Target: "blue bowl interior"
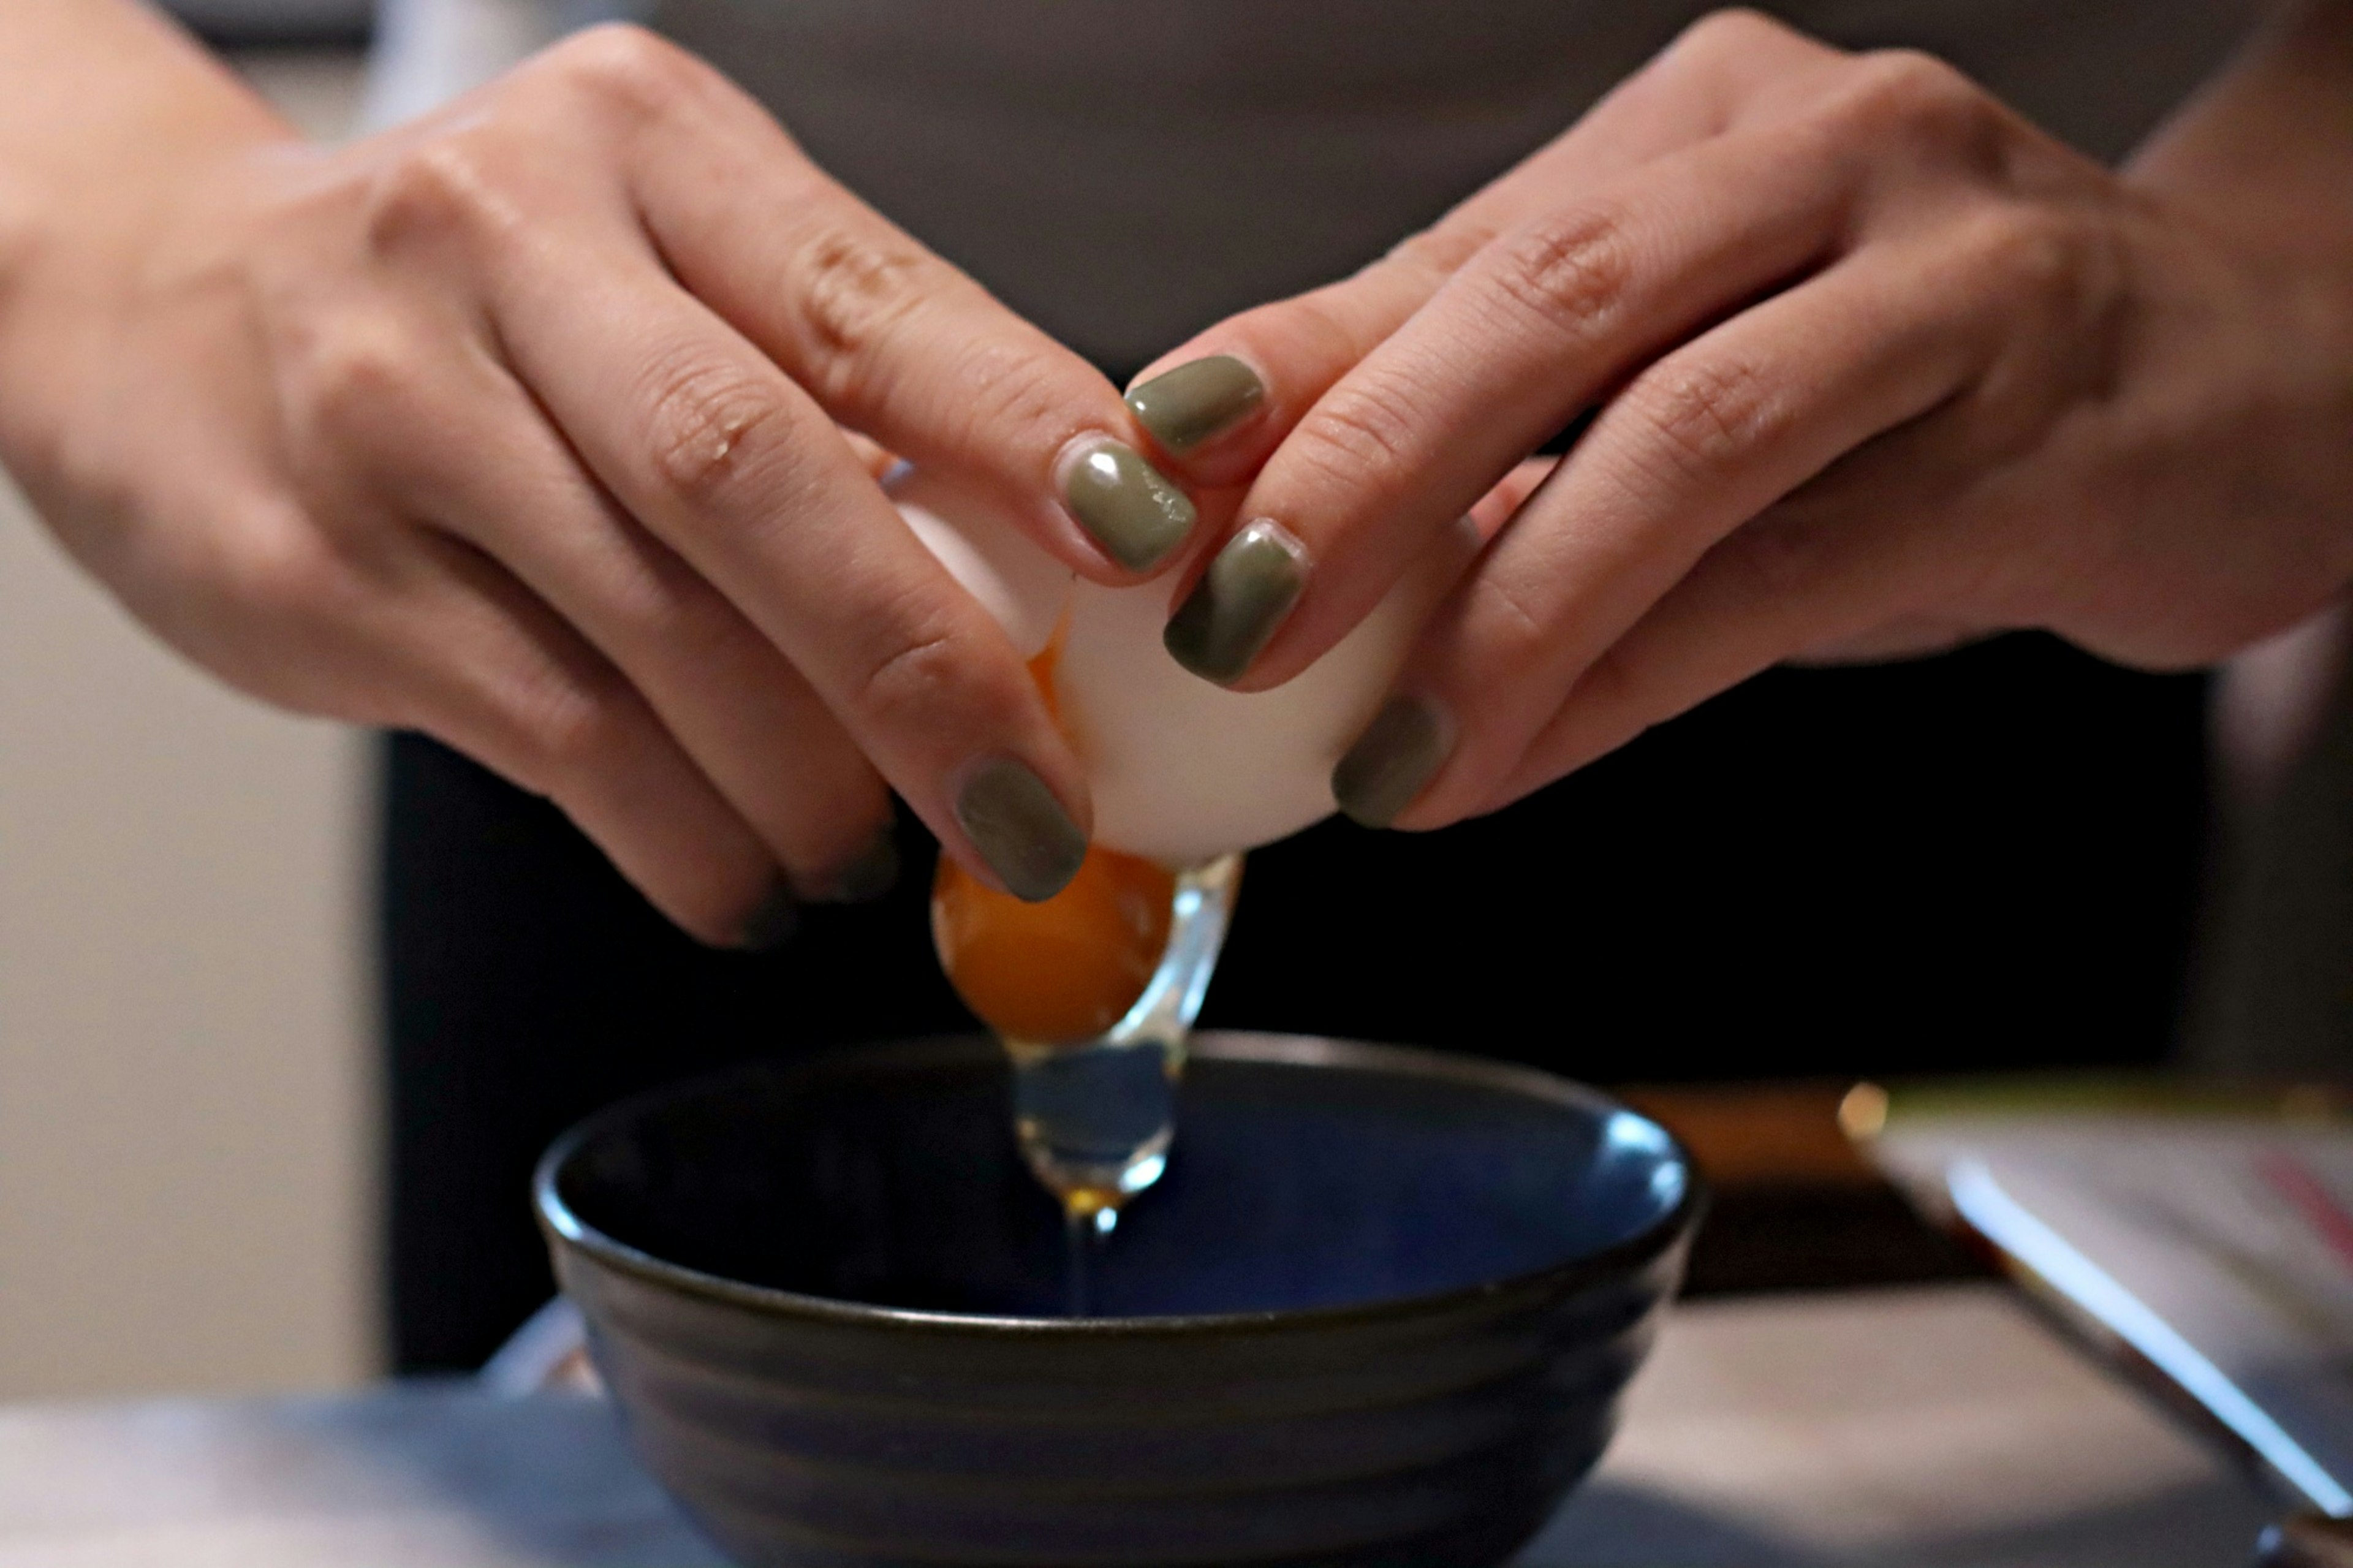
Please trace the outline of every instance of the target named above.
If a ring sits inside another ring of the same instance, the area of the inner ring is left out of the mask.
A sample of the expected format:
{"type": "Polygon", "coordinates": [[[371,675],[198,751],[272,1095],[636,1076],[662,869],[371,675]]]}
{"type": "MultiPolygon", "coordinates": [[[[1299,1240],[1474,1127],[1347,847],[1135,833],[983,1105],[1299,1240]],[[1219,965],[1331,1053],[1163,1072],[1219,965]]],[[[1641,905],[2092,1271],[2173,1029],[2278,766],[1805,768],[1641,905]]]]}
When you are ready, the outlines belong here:
{"type": "MultiPolygon", "coordinates": [[[[1176,1145],[1165,1179],[1136,1200],[1091,1268],[1096,1312],[1114,1317],[1240,1313],[1362,1304],[1475,1287],[1599,1254],[1669,1218],[1690,1179],[1682,1152],[1656,1125],[1597,1096],[1425,1070],[1370,1053],[1335,1065],[1198,1057],[1187,1071],[1176,1145]]],[[[556,1168],[556,1194],[580,1222],[653,1258],[736,1281],[875,1306],[997,1316],[1052,1317],[1063,1310],[1068,1258],[1060,1212],[1024,1167],[1008,1128],[1007,1069],[992,1049],[858,1054],[813,1064],[745,1069],[623,1108],[591,1123],[556,1168]]]]}

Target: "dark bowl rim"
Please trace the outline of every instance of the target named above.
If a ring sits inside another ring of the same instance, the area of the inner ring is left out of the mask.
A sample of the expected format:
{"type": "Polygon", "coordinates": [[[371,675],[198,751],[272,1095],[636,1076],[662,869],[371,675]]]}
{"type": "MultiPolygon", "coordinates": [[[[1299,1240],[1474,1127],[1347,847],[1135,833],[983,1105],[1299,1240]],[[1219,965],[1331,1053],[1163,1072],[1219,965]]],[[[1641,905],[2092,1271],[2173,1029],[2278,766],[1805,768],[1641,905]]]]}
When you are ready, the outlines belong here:
{"type": "Polygon", "coordinates": [[[1631,1274],[1688,1237],[1709,1199],[1704,1180],[1684,1144],[1654,1119],[1597,1089],[1530,1067],[1480,1057],[1410,1047],[1271,1032],[1212,1030],[1192,1036],[1187,1054],[1213,1060],[1404,1071],[1529,1095],[1605,1117],[1625,1112],[1658,1129],[1685,1173],[1682,1196],[1671,1209],[1632,1236],[1599,1251],[1475,1285],[1369,1301],[1303,1309],[1104,1318],[1018,1317],[893,1308],[754,1285],[669,1261],[599,1231],[575,1214],[557,1191],[558,1172],[591,1139],[666,1103],[693,1097],[731,1078],[823,1068],[858,1058],[907,1061],[968,1059],[977,1047],[997,1048],[986,1035],[955,1034],[854,1046],[788,1061],[752,1060],[642,1092],[596,1111],[560,1134],[542,1155],[532,1178],[535,1216],[548,1240],[643,1283],[764,1314],[847,1327],[880,1327],[953,1336],[1150,1339],[1314,1330],[1443,1315],[1452,1310],[1535,1289],[1558,1290],[1631,1274]]]}

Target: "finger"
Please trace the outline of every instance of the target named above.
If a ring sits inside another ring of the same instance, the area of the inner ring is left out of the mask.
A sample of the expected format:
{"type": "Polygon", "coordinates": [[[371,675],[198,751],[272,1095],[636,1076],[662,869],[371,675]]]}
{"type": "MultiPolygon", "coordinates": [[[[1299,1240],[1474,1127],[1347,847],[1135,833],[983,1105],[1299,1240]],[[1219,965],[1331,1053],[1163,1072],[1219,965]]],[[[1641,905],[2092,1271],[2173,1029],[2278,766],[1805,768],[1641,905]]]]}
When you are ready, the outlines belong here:
{"type": "Polygon", "coordinates": [[[1568,131],[1448,213],[1440,222],[1349,279],[1230,317],[1163,356],[1137,376],[1127,401],[1181,476],[1204,483],[1232,483],[1254,472],[1301,418],[1343,374],[1389,336],[1483,247],[1541,211],[1592,193],[1651,161],[1722,133],[1740,107],[1767,93],[1799,91],[1844,56],[1770,19],[1748,12],[1725,12],[1696,22],[1658,57],[1601,100],[1568,131]]]}
{"type": "Polygon", "coordinates": [[[1114,388],[1089,363],[1006,308],[967,276],[897,228],[809,163],[765,110],[705,65],[639,34],[621,33],[592,44],[628,58],[610,62],[665,107],[638,120],[627,145],[628,182],[647,229],[677,278],[771,358],[836,418],[923,466],[950,468],[989,489],[1037,539],[1079,571],[1105,581],[1125,581],[1169,563],[1196,521],[1189,500],[1136,450],[1141,436],[1114,388]]]}
{"type": "Polygon", "coordinates": [[[762,839],[714,789],[621,674],[502,568],[463,544],[421,533],[428,563],[375,639],[392,651],[390,722],[432,733],[523,788],[552,799],[667,918],[713,945],[760,945],[774,938],[790,902],[762,839]]]}
{"type": "Polygon", "coordinates": [[[1844,239],[1853,185],[1841,153],[1813,125],[1796,125],[1701,143],[1579,202],[1546,213],[1483,249],[1409,321],[1337,383],[1295,427],[1250,488],[1232,552],[1256,551],[1290,575],[1291,596],[1256,617],[1222,603],[1231,574],[1208,573],[1171,622],[1171,649],[1203,676],[1254,690],[1290,679],[1361,619],[1434,534],[1467,511],[1514,463],[1634,368],[1723,313],[1819,264],[1844,239]],[[1280,563],[1259,542],[1271,532],[1288,541],[1280,563]]]}
{"type": "Polygon", "coordinates": [[[1622,637],[1585,670],[1511,777],[1490,798],[1489,810],[1580,766],[1755,673],[1777,664],[1831,665],[1886,661],[1942,652],[2021,623],[2019,590],[2034,574],[2030,553],[1987,526],[1994,514],[1970,481],[1983,474],[1984,410],[1964,396],[1946,400],[1932,415],[1873,438],[1720,542],[1622,637]],[[1962,508],[1970,510],[1980,559],[1973,564],[1958,557],[1957,523],[1962,508]]]}
{"type": "Polygon", "coordinates": [[[1896,661],[1948,652],[1991,633],[1989,628],[1947,616],[1926,614],[1901,615],[1866,630],[1810,643],[1778,662],[1802,667],[1827,668],[1896,661]]]}
{"type": "Polygon", "coordinates": [[[441,406],[464,412],[469,438],[425,443],[406,482],[413,506],[501,562],[618,668],[704,774],[760,836],[802,899],[824,899],[871,881],[889,837],[892,810],[881,781],[805,679],[725,597],[613,504],[503,371],[480,360],[465,384],[438,389],[441,406]],[[478,460],[482,449],[501,454],[496,463],[478,460]]]}
{"type": "Polygon", "coordinates": [[[1472,508],[1468,515],[1478,540],[1482,544],[1493,539],[1557,467],[1556,458],[1535,458],[1518,464],[1472,508]]]}
{"type": "Polygon", "coordinates": [[[1843,647],[1847,658],[1890,658],[1944,649],[1978,634],[1951,617],[1920,609],[1948,574],[1949,535],[1925,518],[1888,518],[1861,507],[1763,516],[1712,549],[1686,577],[1582,674],[1558,711],[1530,743],[1517,764],[1488,795],[1482,809],[1494,809],[1559,778],[1762,670],[1811,653],[1843,647]]]}
{"type": "MultiPolygon", "coordinates": [[[[1942,652],[2006,626],[2017,568],[1960,560],[1957,520],[1962,507],[1975,507],[1981,537],[1987,534],[1983,502],[1969,493],[1979,421],[1957,397],[1925,417],[1869,440],[1717,543],[1623,636],[1587,668],[1513,772],[1488,798],[1491,810],[1599,757],[1639,734],[1773,665],[1873,662],[1942,652]]],[[[2019,552],[1995,543],[1991,552],[2014,562],[2019,552]]]]}
{"type": "MultiPolygon", "coordinates": [[[[1953,398],[1996,352],[1988,302],[1930,309],[1922,302],[1970,299],[1920,258],[1861,256],[1717,327],[1641,373],[1603,412],[1591,431],[1501,534],[1474,572],[1430,623],[1400,680],[1398,704],[1419,717],[1366,737],[1345,763],[1359,818],[1430,826],[1478,810],[1514,777],[1535,738],[1595,663],[1723,539],[1854,448],[1953,398]]],[[[1767,532],[1726,555],[1775,583],[1773,545],[1802,535],[1767,532]]]]}
{"type": "Polygon", "coordinates": [[[1044,898],[1068,881],[1084,850],[1088,805],[1082,771],[1002,629],[918,542],[824,413],[765,356],[658,270],[605,247],[554,247],[541,267],[503,279],[492,305],[510,361],[608,493],[731,602],[798,669],[864,752],[949,849],[978,875],[1023,897],[1044,898]]]}
{"type": "Polygon", "coordinates": [[[880,480],[904,460],[870,438],[846,428],[840,431],[842,437],[860,464],[871,476],[880,480]]]}

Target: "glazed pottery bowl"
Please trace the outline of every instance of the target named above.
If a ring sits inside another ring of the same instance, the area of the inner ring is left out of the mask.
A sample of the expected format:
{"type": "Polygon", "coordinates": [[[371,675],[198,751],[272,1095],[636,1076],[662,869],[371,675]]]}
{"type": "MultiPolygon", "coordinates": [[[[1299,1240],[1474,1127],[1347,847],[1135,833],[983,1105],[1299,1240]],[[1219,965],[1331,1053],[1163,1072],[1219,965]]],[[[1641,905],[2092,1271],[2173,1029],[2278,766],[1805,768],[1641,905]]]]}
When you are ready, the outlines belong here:
{"type": "Polygon", "coordinates": [[[1544,1074],[1470,1058],[1292,1037],[1208,1034],[1196,1041],[1171,1166],[1089,1264],[1095,1317],[1063,1317],[1067,1237],[1057,1207],[1030,1180],[1006,1124],[1007,1069],[986,1041],[934,1041],[725,1073],[611,1108],[559,1139],[539,1167],[535,1199],[562,1283],[588,1321],[592,1352],[645,1463],[726,1552],[750,1566],[1493,1564],[1507,1560],[1601,1454],[1618,1400],[1676,1282],[1700,1200],[1686,1156],[1660,1128],[1603,1096],[1544,1074]]]}

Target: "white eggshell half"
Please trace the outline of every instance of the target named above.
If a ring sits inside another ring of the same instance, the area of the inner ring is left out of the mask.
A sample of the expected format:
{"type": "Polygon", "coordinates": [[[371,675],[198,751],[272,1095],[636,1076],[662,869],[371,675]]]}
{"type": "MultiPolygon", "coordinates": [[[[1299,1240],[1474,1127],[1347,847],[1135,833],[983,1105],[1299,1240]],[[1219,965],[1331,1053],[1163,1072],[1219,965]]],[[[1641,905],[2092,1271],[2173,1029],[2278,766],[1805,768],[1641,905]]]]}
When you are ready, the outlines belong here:
{"type": "Polygon", "coordinates": [[[1034,656],[1061,629],[1053,691],[1061,722],[1087,769],[1093,802],[1095,843],[1175,867],[1285,837],[1334,812],[1330,771],[1383,700],[1418,628],[1458,574],[1472,546],[1467,531],[1436,542],[1365,621],[1300,676],[1267,692],[1242,694],[1214,686],[1176,665],[1162,643],[1172,588],[1166,579],[1125,589],[1081,581],[971,491],[902,473],[890,486],[910,524],[957,579],[996,615],[1025,658],[1034,656]]]}

